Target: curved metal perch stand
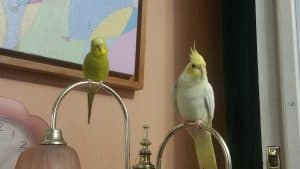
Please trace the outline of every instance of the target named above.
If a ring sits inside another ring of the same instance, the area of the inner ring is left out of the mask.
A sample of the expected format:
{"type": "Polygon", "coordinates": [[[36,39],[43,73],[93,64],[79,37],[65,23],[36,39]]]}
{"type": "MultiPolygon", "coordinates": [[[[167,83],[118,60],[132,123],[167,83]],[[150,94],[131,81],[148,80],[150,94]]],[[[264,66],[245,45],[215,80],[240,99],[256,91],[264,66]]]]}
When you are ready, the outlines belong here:
{"type": "Polygon", "coordinates": [[[104,82],[85,81],[82,81],[75,83],[66,88],[59,96],[55,102],[55,103],[52,109],[51,120],[51,124],[42,142],[42,144],[66,144],[62,136],[61,130],[56,128],[56,126],[57,112],[61,102],[63,99],[69,92],[77,87],[87,86],[93,84],[93,85],[97,85],[102,89],[112,95],[118,102],[122,109],[124,117],[125,123],[124,122],[125,128],[125,163],[126,169],[130,169],[130,142],[129,121],[129,117],[127,109],[123,101],[119,95],[111,88],[103,83],[104,82]]]}
{"type": "MultiPolygon", "coordinates": [[[[69,86],[61,93],[55,102],[52,108],[51,121],[50,127],[46,133],[45,137],[43,139],[42,144],[66,144],[63,138],[61,130],[56,128],[57,112],[61,102],[63,99],[69,92],[77,87],[81,87],[86,86],[93,84],[94,85],[98,85],[100,89],[102,89],[112,95],[118,102],[123,112],[125,123],[124,122],[125,128],[125,169],[130,169],[130,146],[129,117],[127,109],[122,99],[113,89],[106,85],[102,82],[86,81],[80,81],[69,86]]],[[[212,134],[217,140],[221,144],[226,160],[227,166],[226,164],[226,169],[232,169],[231,160],[230,154],[225,142],[219,134],[212,128],[207,127],[204,125],[199,125],[198,120],[193,122],[189,122],[181,123],[171,130],[167,136],[164,140],[161,146],[159,151],[156,165],[157,169],[161,169],[161,161],[164,149],[169,139],[178,132],[183,129],[191,127],[200,127],[206,130],[212,134]]]]}
{"type": "Polygon", "coordinates": [[[221,146],[225,157],[226,165],[226,169],[232,169],[232,166],[230,153],[228,148],[225,142],[218,132],[213,129],[213,128],[205,126],[206,125],[201,125],[201,122],[199,121],[189,121],[187,122],[181,123],[172,129],[168,134],[161,145],[159,151],[157,158],[156,167],[157,169],[161,169],[161,166],[162,156],[167,143],[172,136],[173,136],[180,131],[190,127],[199,127],[211,133],[216,139],[221,146]]]}

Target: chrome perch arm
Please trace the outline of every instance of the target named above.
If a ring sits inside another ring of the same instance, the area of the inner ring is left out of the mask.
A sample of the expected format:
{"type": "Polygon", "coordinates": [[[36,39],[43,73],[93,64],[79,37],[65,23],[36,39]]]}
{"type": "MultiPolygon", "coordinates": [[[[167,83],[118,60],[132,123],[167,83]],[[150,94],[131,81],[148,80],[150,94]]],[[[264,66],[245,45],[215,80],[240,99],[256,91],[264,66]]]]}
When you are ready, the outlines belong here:
{"type": "Polygon", "coordinates": [[[190,121],[182,123],[181,123],[174,127],[167,135],[163,141],[161,145],[157,156],[156,169],[161,169],[162,158],[164,150],[170,138],[180,131],[191,127],[198,127],[203,129],[207,131],[213,135],[221,146],[224,154],[226,165],[226,169],[232,169],[232,166],[230,153],[228,148],[224,140],[218,132],[212,128],[201,124],[201,122],[197,121],[190,121]]]}
{"type": "Polygon", "coordinates": [[[122,99],[113,89],[106,85],[102,82],[88,81],[80,81],[78,82],[73,84],[69,86],[59,95],[54,104],[52,108],[52,110],[50,128],[47,133],[43,140],[42,144],[65,144],[60,130],[55,128],[57,127],[56,126],[57,112],[62,100],[69,92],[78,87],[88,86],[89,85],[94,84],[92,85],[97,85],[102,89],[107,92],[115,98],[118,102],[123,112],[125,123],[124,122],[125,128],[125,163],[126,169],[130,169],[130,135],[129,116],[128,111],[123,100],[122,99]]]}

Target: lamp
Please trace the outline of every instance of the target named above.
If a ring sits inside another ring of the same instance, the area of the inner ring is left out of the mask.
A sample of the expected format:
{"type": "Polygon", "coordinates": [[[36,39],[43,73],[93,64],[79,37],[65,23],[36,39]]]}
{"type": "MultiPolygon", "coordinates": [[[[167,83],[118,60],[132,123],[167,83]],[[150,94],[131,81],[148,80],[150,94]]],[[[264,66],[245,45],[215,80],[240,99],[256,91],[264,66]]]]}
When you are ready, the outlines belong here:
{"type": "MultiPolygon", "coordinates": [[[[112,89],[106,85],[102,82],[86,81],[81,81],[71,85],[64,90],[58,97],[52,109],[50,128],[46,132],[41,144],[34,147],[28,149],[21,153],[16,165],[15,169],[81,169],[80,162],[77,154],[75,150],[67,145],[63,138],[62,131],[56,127],[57,112],[61,102],[66,95],[73,89],[77,87],[87,86],[91,84],[96,85],[101,89],[107,92],[115,98],[118,102],[123,112],[124,119],[125,139],[125,169],[130,169],[130,142],[129,121],[129,117],[127,109],[123,101],[119,95],[112,89]]],[[[185,129],[189,127],[200,127],[205,130],[211,133],[217,140],[220,144],[223,150],[225,156],[226,162],[226,169],[232,169],[231,163],[231,159],[230,154],[225,142],[219,134],[213,129],[204,125],[201,125],[199,122],[195,121],[193,122],[188,122],[182,123],[177,126],[170,131],[164,140],[161,146],[158,154],[157,161],[156,165],[158,169],[161,169],[161,161],[164,149],[169,139],[180,130],[185,129]]],[[[148,139],[147,134],[145,134],[141,144],[143,148],[140,153],[141,157],[143,157],[139,164],[134,166],[133,168],[144,169],[154,169],[154,166],[151,164],[150,159],[151,151],[147,148],[151,144],[148,139]]]]}

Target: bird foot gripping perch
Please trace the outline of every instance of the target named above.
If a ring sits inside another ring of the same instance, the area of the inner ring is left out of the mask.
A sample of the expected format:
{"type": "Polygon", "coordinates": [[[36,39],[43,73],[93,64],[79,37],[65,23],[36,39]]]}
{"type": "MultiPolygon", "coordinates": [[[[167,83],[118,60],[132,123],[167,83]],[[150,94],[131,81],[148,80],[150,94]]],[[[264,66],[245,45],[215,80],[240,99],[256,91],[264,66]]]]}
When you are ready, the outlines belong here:
{"type": "MultiPolygon", "coordinates": [[[[94,82],[90,79],[88,79],[88,81],[89,87],[88,85],[89,88],[92,87],[93,83],[94,82]]],[[[100,81],[96,83],[100,84],[98,85],[101,86],[104,84],[103,81],[100,81]]]]}
{"type": "Polygon", "coordinates": [[[88,79],[88,87],[91,88],[92,86],[92,80],[90,79],[88,79]]]}
{"type": "Polygon", "coordinates": [[[202,127],[204,124],[202,120],[198,120],[194,121],[187,121],[183,122],[185,126],[186,125],[189,125],[189,123],[195,123],[195,127],[198,128],[202,128],[202,127]]]}

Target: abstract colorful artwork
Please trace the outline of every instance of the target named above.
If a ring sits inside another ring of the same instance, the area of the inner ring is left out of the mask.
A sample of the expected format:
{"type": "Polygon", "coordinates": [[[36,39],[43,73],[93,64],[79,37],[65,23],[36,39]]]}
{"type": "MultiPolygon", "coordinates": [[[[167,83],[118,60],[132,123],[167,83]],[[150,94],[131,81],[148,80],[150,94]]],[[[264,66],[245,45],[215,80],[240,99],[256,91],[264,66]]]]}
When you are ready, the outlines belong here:
{"type": "Polygon", "coordinates": [[[82,64],[84,57],[89,50],[90,46],[90,39],[94,37],[102,37],[106,39],[109,47],[110,66],[112,71],[133,75],[135,70],[136,51],[138,19],[138,0],[0,0],[0,47],[2,48],[40,56],[67,62],[78,64],[82,64]]]}

